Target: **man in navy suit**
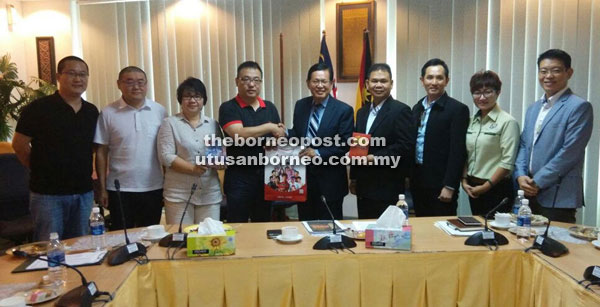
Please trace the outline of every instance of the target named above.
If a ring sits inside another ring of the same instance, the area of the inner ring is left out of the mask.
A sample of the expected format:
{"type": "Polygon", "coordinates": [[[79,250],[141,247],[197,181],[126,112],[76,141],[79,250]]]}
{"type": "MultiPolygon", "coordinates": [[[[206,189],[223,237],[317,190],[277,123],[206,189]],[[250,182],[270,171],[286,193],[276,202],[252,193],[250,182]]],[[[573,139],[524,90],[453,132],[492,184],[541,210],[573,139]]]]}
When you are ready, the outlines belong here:
{"type": "Polygon", "coordinates": [[[470,120],[468,107],[447,95],[445,88],[449,81],[449,69],[445,62],[437,58],[427,61],[422,67],[420,80],[427,94],[413,108],[413,120],[417,128],[415,164],[410,182],[416,216],[456,216],[458,192],[459,185],[466,158],[466,132],[470,120]]]}
{"type": "MultiPolygon", "coordinates": [[[[311,139],[333,137],[338,136],[342,143],[325,146],[316,144],[301,150],[300,156],[314,157],[319,155],[325,163],[331,156],[342,157],[348,152],[349,146],[345,143],[352,134],[354,125],[353,110],[349,105],[330,96],[333,83],[333,74],[329,67],[322,63],[315,64],[309,69],[306,83],[312,95],[296,102],[293,117],[293,128],[288,130],[288,137],[307,137],[311,139]]],[[[347,172],[345,165],[308,165],[307,170],[307,203],[298,205],[299,220],[330,219],[328,212],[321,200],[321,196],[325,196],[327,202],[336,220],[342,218],[342,205],[344,196],[348,194],[347,172]]]]}
{"type": "Polygon", "coordinates": [[[405,179],[408,175],[414,154],[415,137],[411,109],[405,104],[396,100],[390,95],[393,84],[390,66],[383,63],[376,63],[371,65],[368,72],[366,86],[374,100],[358,110],[357,114],[355,131],[361,133],[367,133],[373,138],[385,138],[385,146],[369,146],[367,160],[372,162],[376,156],[383,156],[400,158],[400,164],[397,168],[387,165],[351,166],[351,181],[350,188],[352,193],[357,195],[358,215],[360,219],[378,218],[389,205],[393,205],[397,202],[399,194],[404,194],[405,179]]]}
{"type": "Polygon", "coordinates": [[[538,58],[538,79],[545,93],[542,97],[527,109],[518,155],[516,160],[515,176],[521,189],[530,200],[533,213],[544,215],[551,220],[572,223],[576,222],[576,208],[583,206],[583,184],[582,173],[586,146],[591,136],[593,125],[593,114],[592,105],[582,98],[575,95],[568,87],[568,81],[572,75],[571,58],[564,50],[552,49],[541,54],[538,58]]]}

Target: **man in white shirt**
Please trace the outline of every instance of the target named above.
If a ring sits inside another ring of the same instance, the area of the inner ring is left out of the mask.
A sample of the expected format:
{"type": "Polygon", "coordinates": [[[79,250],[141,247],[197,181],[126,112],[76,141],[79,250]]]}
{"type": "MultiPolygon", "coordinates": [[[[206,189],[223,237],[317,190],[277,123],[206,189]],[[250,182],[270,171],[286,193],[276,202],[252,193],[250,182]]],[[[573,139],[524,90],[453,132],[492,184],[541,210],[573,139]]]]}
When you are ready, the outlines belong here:
{"type": "Polygon", "coordinates": [[[593,125],[593,114],[592,105],[584,99],[575,95],[568,87],[568,81],[573,74],[570,55],[563,50],[551,49],[538,56],[538,78],[545,95],[527,109],[517,158],[515,162],[515,173],[520,189],[524,190],[525,196],[529,198],[533,213],[543,215],[554,221],[575,223],[576,209],[583,205],[583,166],[586,146],[591,136],[593,125]]]}
{"type": "Polygon", "coordinates": [[[115,181],[119,180],[120,186],[122,207],[126,218],[126,228],[138,227],[156,224],[160,223],[163,201],[162,193],[163,181],[163,175],[162,168],[157,155],[156,141],[159,127],[166,114],[164,107],[156,102],[146,98],[147,86],[147,80],[145,72],[139,68],[132,65],[121,70],[117,84],[123,96],[103,109],[98,120],[94,141],[97,145],[96,154],[96,170],[100,184],[100,193],[99,202],[104,207],[108,207],[111,213],[112,221],[111,229],[122,229],[121,212],[115,186],[115,181]]]}

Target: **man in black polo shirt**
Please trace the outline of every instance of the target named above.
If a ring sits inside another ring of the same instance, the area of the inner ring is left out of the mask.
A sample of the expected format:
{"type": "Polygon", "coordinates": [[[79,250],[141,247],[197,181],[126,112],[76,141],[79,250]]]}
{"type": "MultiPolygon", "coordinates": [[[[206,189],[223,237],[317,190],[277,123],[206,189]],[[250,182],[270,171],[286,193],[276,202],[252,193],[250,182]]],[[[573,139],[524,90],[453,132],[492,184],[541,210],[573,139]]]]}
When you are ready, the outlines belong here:
{"type": "MultiPolygon", "coordinates": [[[[256,62],[248,61],[239,65],[235,80],[238,91],[238,95],[234,98],[221,104],[219,111],[219,122],[227,136],[233,138],[237,137],[244,139],[274,136],[280,137],[286,134],[283,128],[279,126],[280,118],[277,110],[273,103],[264,100],[259,97],[262,81],[262,70],[256,62]]],[[[264,201],[264,166],[256,165],[232,165],[227,168],[225,172],[224,189],[227,200],[227,222],[248,222],[249,217],[254,222],[270,221],[270,212],[269,203],[264,201]]],[[[238,146],[234,145],[227,148],[227,155],[234,157],[249,157],[264,154],[263,146],[238,146]]]]}
{"type": "Polygon", "coordinates": [[[37,100],[25,107],[18,122],[12,145],[20,161],[30,169],[30,210],[35,224],[34,241],[48,240],[50,232],[57,232],[61,240],[88,234],[89,230],[88,222],[93,204],[92,179],[92,164],[93,140],[97,118],[99,113],[96,107],[81,98],[87,87],[89,72],[87,64],[80,58],[73,56],[68,56],[59,61],[57,71],[59,90],[54,94],[37,100]]]}

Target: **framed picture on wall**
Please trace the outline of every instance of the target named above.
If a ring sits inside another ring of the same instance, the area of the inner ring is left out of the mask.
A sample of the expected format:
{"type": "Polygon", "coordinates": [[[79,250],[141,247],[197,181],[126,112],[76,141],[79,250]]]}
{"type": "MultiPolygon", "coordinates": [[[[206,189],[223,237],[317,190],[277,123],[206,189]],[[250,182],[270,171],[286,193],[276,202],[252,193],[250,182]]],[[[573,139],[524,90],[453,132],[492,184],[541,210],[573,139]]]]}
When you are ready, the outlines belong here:
{"type": "MultiPolygon", "coordinates": [[[[360,71],[360,63],[362,54],[363,38],[363,32],[366,28],[370,34],[370,41],[375,42],[374,34],[375,16],[375,1],[369,1],[367,2],[337,3],[336,6],[337,12],[336,16],[337,32],[337,80],[341,82],[352,82],[357,81],[360,71]]],[[[374,54],[374,50],[371,50],[371,54],[374,54]]]]}
{"type": "Polygon", "coordinates": [[[50,83],[56,85],[56,71],[55,54],[54,41],[53,37],[36,37],[37,62],[38,64],[38,77],[43,80],[50,83]]]}

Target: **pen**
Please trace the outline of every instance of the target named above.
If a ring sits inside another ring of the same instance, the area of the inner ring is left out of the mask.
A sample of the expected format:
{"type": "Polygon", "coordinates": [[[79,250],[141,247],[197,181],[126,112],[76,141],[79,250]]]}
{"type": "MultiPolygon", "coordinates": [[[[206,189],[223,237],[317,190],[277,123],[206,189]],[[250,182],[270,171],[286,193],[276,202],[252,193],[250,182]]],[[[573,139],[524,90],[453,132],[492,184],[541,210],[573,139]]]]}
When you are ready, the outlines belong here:
{"type": "Polygon", "coordinates": [[[447,226],[448,226],[452,229],[456,231],[461,231],[458,229],[459,228],[453,225],[449,222],[446,222],[447,226]]]}

